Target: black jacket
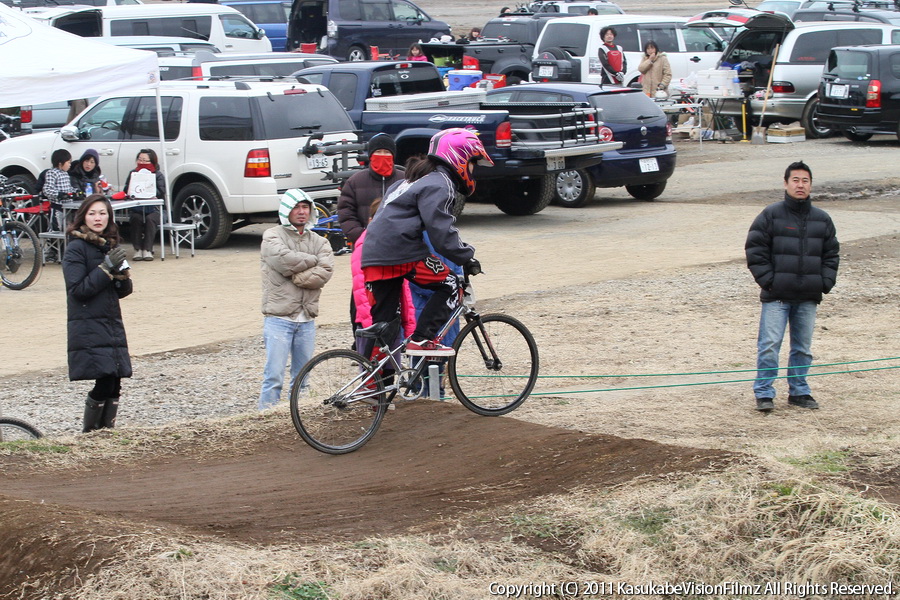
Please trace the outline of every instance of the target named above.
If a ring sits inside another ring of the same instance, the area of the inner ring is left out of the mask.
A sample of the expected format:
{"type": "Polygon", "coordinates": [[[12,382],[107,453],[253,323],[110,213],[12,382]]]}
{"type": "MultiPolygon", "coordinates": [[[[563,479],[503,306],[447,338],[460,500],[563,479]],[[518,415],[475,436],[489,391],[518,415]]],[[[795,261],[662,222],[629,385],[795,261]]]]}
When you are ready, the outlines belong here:
{"type": "Polygon", "coordinates": [[[761,289],[760,298],[762,302],[779,301],[797,303],[808,301],[821,302],[823,294],[827,294],[835,284],[839,263],[839,244],[833,222],[826,212],[812,205],[810,200],[800,202],[785,194],[785,200],[768,205],[757,217],[751,225],[745,246],[748,267],[761,289]]]}
{"type": "Polygon", "coordinates": [[[99,267],[109,249],[108,242],[92,233],[75,232],[68,243],[63,260],[63,271],[67,294],[69,380],[95,379],[106,376],[131,377],[132,370],[119,300],[133,292],[132,280],[121,275],[113,277],[99,267]]]}
{"type": "Polygon", "coordinates": [[[369,211],[371,203],[375,200],[383,197],[389,187],[396,182],[405,179],[405,170],[396,165],[390,177],[384,177],[376,173],[370,168],[356,173],[349,178],[342,187],[341,193],[337,206],[338,220],[346,238],[355,243],[367,226],[369,221],[369,211]]]}

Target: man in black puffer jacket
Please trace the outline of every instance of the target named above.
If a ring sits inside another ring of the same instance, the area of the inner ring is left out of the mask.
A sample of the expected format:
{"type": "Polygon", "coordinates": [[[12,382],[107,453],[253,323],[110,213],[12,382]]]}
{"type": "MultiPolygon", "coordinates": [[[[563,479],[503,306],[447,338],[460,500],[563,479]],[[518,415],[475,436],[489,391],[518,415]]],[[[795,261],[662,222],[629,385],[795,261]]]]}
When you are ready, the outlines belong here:
{"type": "Polygon", "coordinates": [[[745,246],[748,267],[761,289],[760,297],[762,304],[758,339],[757,378],[753,385],[758,410],[767,412],[773,409],[775,393],[773,383],[778,371],[778,356],[786,328],[790,324],[790,351],[788,367],[789,404],[814,410],[819,406],[811,395],[806,376],[812,362],[811,345],[817,306],[835,284],[839,261],[839,244],[833,222],[826,212],[811,205],[810,195],[812,180],[811,169],[801,161],[787,166],[784,177],[785,199],[767,206],[751,225],[745,246]]]}

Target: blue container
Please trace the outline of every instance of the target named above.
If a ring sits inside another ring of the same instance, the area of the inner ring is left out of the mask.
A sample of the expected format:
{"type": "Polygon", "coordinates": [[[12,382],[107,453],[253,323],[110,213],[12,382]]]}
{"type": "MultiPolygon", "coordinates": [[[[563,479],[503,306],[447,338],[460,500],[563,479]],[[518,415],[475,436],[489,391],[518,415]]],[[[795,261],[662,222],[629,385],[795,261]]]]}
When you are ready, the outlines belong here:
{"type": "Polygon", "coordinates": [[[451,70],[448,74],[448,89],[452,91],[457,91],[470,86],[482,79],[482,72],[477,70],[451,70]]]}

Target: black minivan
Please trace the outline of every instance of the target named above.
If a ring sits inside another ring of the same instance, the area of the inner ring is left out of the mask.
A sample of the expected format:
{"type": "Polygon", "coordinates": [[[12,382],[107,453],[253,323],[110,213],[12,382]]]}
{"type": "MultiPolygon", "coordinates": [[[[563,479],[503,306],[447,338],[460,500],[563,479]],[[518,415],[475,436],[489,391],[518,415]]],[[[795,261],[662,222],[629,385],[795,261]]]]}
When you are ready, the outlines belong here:
{"type": "Polygon", "coordinates": [[[432,19],[420,8],[407,0],[293,0],[287,29],[287,50],[313,51],[329,55],[340,60],[358,61],[378,58],[371,56],[370,47],[377,46],[380,54],[386,54],[402,60],[406,58],[410,46],[419,41],[427,42],[433,38],[450,35],[450,27],[446,22],[432,19]],[[315,48],[303,48],[308,44],[314,44],[315,48]]]}
{"type": "Polygon", "coordinates": [[[900,135],[900,45],[890,45],[871,45],[833,48],[829,54],[818,90],[819,104],[818,118],[822,124],[836,128],[851,141],[866,141],[875,134],[900,135]]]}

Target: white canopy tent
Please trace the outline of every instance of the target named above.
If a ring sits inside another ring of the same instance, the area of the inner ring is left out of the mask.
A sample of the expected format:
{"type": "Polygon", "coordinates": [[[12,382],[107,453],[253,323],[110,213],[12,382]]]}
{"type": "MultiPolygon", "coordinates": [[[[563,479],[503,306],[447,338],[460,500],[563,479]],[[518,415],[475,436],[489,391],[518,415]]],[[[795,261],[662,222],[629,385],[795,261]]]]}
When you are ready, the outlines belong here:
{"type": "MultiPolygon", "coordinates": [[[[157,127],[163,132],[163,116],[158,88],[160,79],[157,55],[153,52],[120,47],[81,37],[40,23],[21,12],[0,3],[0,82],[0,108],[46,103],[98,96],[124,90],[156,87],[157,127]]],[[[170,199],[164,141],[161,134],[159,155],[166,180],[166,212],[170,215],[170,199]]],[[[161,257],[165,258],[165,246],[161,228],[161,257]]],[[[161,223],[165,224],[165,212],[161,223]]]]}

